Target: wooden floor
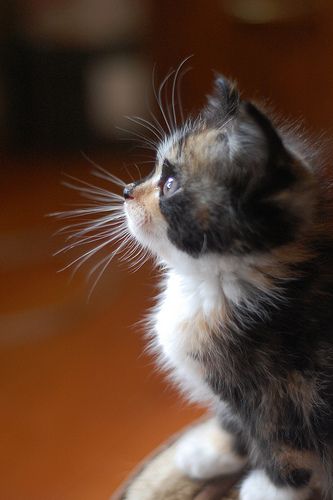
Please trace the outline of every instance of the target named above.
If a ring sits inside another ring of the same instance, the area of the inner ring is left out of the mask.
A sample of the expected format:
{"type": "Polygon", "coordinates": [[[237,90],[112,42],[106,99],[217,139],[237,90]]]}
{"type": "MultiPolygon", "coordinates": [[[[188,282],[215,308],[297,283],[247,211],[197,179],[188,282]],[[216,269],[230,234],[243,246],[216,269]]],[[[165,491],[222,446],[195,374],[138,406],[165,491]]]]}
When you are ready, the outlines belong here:
{"type": "MultiPolygon", "coordinates": [[[[88,179],[88,163],[78,157],[50,161],[46,158],[33,161],[4,161],[1,176],[0,222],[1,232],[0,259],[1,284],[0,319],[0,472],[0,500],[106,500],[137,462],[172,433],[199,415],[202,411],[185,405],[154,369],[151,358],[143,354],[144,345],[143,336],[135,325],[149,305],[154,292],[154,275],[149,265],[135,274],[128,273],[126,267],[112,264],[87,305],[88,288],[85,279],[87,267],[68,284],[69,272],[57,273],[70,257],[53,258],[51,254],[63,244],[61,237],[51,237],[62,224],[44,216],[50,212],[67,208],[69,203],[78,201],[77,195],[61,186],[61,172],[65,171],[88,179]]],[[[110,170],[118,173],[123,157],[102,163],[110,170]]]]}

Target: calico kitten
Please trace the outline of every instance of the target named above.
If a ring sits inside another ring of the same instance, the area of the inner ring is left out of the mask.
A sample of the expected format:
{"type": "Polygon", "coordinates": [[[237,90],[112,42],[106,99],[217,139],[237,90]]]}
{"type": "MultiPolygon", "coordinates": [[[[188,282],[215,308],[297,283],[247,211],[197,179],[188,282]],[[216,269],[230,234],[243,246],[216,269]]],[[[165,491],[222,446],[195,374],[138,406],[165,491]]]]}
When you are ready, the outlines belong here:
{"type": "Polygon", "coordinates": [[[253,104],[242,100],[233,84],[218,75],[213,94],[198,117],[175,130],[159,144],[155,169],[149,177],[126,186],[124,208],[129,230],[136,240],[165,266],[161,295],[150,320],[153,347],[160,360],[187,396],[215,408],[216,421],[202,425],[185,435],[178,447],[177,466],[194,478],[207,478],[239,470],[249,463],[252,469],[239,489],[241,500],[297,500],[310,498],[312,485],[318,480],[327,496],[332,493],[333,409],[333,236],[328,183],[313,157],[309,157],[295,141],[275,128],[269,118],[253,104]]]}
{"type": "MultiPolygon", "coordinates": [[[[330,498],[333,490],[333,243],[331,198],[328,181],[314,156],[307,153],[305,147],[287,134],[275,128],[269,118],[252,103],[241,100],[236,86],[218,75],[213,93],[199,116],[178,127],[170,127],[169,136],[158,144],[155,170],[146,178],[125,186],[123,195],[125,201],[119,205],[119,197],[99,188],[94,193],[89,185],[83,188],[88,197],[95,193],[104,206],[91,210],[108,212],[93,227],[103,231],[97,239],[83,223],[78,223],[79,245],[99,240],[97,248],[83,255],[81,262],[119,236],[125,237],[116,251],[102,260],[102,271],[116,252],[122,250],[128,241],[128,232],[143,249],[155,257],[165,271],[158,302],[150,318],[151,344],[160,361],[184,393],[193,400],[205,403],[216,412],[215,420],[198,426],[183,437],[179,444],[176,458],[177,466],[193,478],[208,478],[237,471],[248,466],[252,469],[240,487],[240,500],[304,500],[310,497],[313,484],[319,482],[324,493],[330,498]],[[126,226],[112,229],[125,216],[126,226]]],[[[84,209],[68,215],[85,215],[84,209]]]]}

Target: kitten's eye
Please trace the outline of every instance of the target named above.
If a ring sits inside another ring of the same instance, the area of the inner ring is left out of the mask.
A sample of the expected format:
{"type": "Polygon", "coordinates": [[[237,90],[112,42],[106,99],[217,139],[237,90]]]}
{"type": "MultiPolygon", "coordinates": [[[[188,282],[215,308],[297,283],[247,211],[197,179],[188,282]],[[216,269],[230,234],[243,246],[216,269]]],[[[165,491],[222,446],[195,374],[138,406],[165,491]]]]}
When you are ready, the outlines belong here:
{"type": "Polygon", "coordinates": [[[169,177],[166,181],[163,186],[162,192],[165,197],[169,197],[170,196],[176,192],[178,188],[178,184],[177,180],[173,177],[169,177]]]}

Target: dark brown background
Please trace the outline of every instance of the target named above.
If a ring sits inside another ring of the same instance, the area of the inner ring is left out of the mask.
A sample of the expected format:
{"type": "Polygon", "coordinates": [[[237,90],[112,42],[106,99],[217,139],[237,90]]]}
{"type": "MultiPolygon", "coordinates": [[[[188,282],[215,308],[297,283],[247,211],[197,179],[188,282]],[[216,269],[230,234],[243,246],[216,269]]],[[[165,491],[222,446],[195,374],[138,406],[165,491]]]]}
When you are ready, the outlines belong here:
{"type": "MultiPolygon", "coordinates": [[[[63,209],[79,197],[60,185],[62,170],[88,180],[89,166],[79,152],[87,144],[91,158],[119,175],[127,176],[122,164],[133,162],[136,157],[114,139],[109,142],[86,130],[70,135],[78,120],[62,134],[56,129],[48,130],[48,112],[41,115],[33,110],[44,109],[37,92],[29,102],[31,95],[23,84],[29,73],[30,84],[42,77],[35,63],[33,73],[25,56],[25,66],[18,63],[16,56],[43,50],[46,58],[44,67],[54,68],[54,52],[60,49],[41,40],[31,48],[22,37],[17,50],[17,16],[14,30],[7,12],[3,60],[5,77],[1,85],[5,89],[2,119],[3,154],[1,159],[0,264],[1,279],[0,326],[0,416],[1,470],[0,497],[7,500],[105,500],[139,460],[168,436],[199,414],[200,410],[185,405],[154,369],[151,358],[143,354],[144,338],[135,325],[151,302],[154,291],[154,274],[149,264],[133,276],[116,262],[112,264],[87,305],[86,268],[68,285],[69,273],[56,273],[67,261],[67,256],[55,259],[50,256],[64,241],[50,236],[61,224],[44,216],[48,212],[63,209]],[[24,114],[27,110],[33,133],[28,134],[24,114]],[[52,143],[53,134],[60,139],[52,143]]],[[[220,0],[179,2],[160,0],[146,4],[145,25],[140,35],[131,40],[131,50],[146,60],[150,72],[155,61],[160,77],[190,54],[195,54],[190,63],[193,68],[184,78],[182,94],[185,107],[189,110],[197,110],[211,86],[213,69],[237,79],[245,95],[266,99],[283,115],[292,120],[301,118],[313,135],[332,133],[333,119],[332,51],[333,47],[333,5],[329,2],[308,2],[309,13],[296,17],[260,23],[240,21],[227,14],[220,0]]],[[[80,50],[62,45],[60,52],[70,75],[80,50]]],[[[61,107],[58,87],[52,90],[49,110],[61,107]]],[[[67,77],[67,98],[83,90],[67,77]]],[[[93,58],[105,50],[112,57],[112,49],[103,47],[94,52],[93,58]]],[[[17,2],[11,5],[16,17],[23,4],[17,2]]],[[[68,117],[61,122],[62,128],[74,118],[67,107],[68,117]]]]}

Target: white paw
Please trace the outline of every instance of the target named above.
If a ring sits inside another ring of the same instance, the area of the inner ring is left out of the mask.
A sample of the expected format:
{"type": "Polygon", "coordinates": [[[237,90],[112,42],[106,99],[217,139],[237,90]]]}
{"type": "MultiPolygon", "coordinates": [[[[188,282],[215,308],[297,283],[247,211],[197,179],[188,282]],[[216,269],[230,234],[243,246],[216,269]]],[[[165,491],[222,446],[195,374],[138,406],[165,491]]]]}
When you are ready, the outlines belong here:
{"type": "Polygon", "coordinates": [[[232,439],[229,434],[225,433],[213,419],[199,425],[185,434],[180,440],[177,446],[176,453],[176,464],[179,469],[187,475],[195,479],[209,479],[224,474],[231,474],[237,472],[243,468],[246,463],[245,459],[233,453],[231,449],[232,439]]]}
{"type": "Polygon", "coordinates": [[[296,489],[288,487],[277,488],[270,480],[264,471],[260,470],[253,470],[250,474],[242,483],[240,491],[240,500],[305,500],[309,498],[310,491],[309,488],[304,488],[296,489]]]}

